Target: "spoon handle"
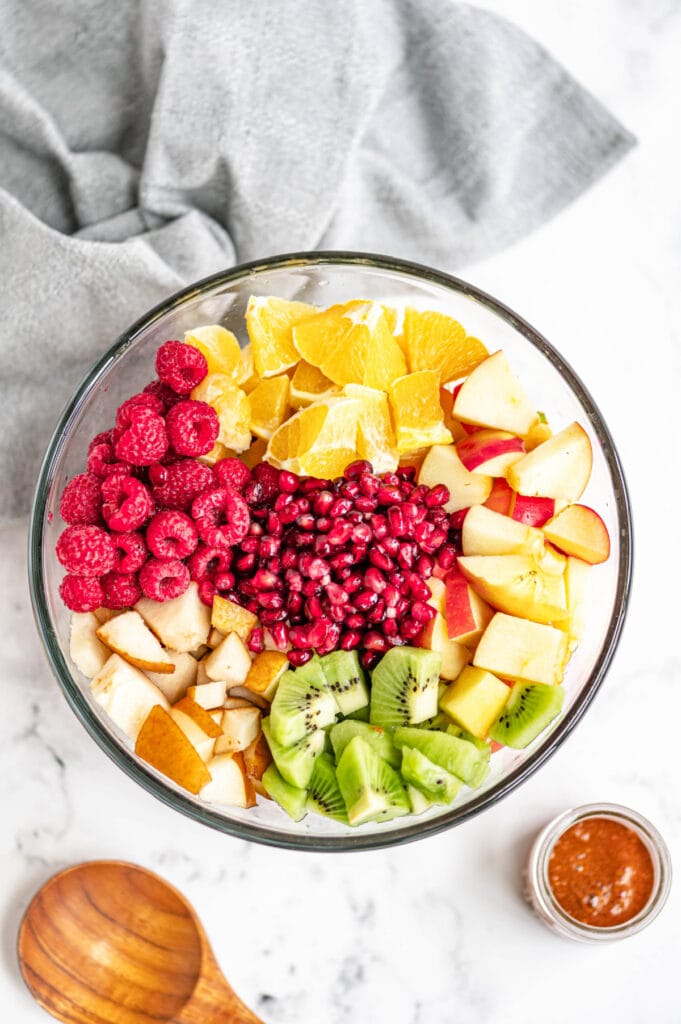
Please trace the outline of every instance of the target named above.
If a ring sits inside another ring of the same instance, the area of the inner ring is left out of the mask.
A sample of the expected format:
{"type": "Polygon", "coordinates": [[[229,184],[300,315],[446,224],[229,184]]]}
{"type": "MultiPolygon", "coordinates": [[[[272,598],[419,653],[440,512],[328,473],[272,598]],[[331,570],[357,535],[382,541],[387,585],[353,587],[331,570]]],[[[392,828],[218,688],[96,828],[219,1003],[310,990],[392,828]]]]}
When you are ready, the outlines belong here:
{"type": "Polygon", "coordinates": [[[262,1020],[250,1011],[239,999],[220,971],[215,960],[204,962],[204,970],[198,981],[191,999],[174,1019],[173,1024],[265,1024],[262,1020]]]}

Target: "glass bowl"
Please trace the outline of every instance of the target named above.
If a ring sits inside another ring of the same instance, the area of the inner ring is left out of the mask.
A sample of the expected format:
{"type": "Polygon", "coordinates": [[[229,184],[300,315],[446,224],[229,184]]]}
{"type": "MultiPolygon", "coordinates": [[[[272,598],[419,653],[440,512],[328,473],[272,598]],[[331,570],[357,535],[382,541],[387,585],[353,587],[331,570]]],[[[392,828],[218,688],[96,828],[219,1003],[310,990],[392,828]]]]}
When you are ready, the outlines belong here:
{"type": "Polygon", "coordinates": [[[504,305],[468,283],[426,267],[381,256],[334,252],[285,255],[236,267],[188,287],[149,312],[121,336],[89,372],[58,422],[40,471],[30,525],[29,550],[30,585],[36,621],[50,664],[72,709],[102,749],[139,784],[174,809],[223,832],[270,845],[313,850],[357,850],[401,844],[451,827],[490,807],[535,772],[569,735],[595,696],[615,650],[624,619],[631,572],[631,522],[624,478],[613,440],[590,394],[563,358],[536,330],[504,305]],[[584,500],[598,510],[608,527],[612,545],[610,560],[593,571],[588,629],[566,670],[566,698],[562,714],[532,747],[520,752],[505,748],[493,755],[491,772],[480,790],[465,790],[453,805],[429,809],[425,814],[352,829],[312,813],[296,824],[269,800],[251,809],[213,807],[188,794],[135,756],[129,743],[90,696],[85,678],[76,670],[69,657],[69,613],[57,594],[62,572],[53,550],[62,527],[57,508],[65,482],[84,468],[89,439],[112,424],[117,406],[154,377],[154,356],[159,344],[201,324],[222,323],[246,343],[244,312],[252,294],[278,296],[325,306],[360,297],[439,310],[461,321],[468,332],[484,340],[492,352],[502,347],[532,398],[557,428],[577,419],[588,432],[593,446],[593,471],[584,500]]]}

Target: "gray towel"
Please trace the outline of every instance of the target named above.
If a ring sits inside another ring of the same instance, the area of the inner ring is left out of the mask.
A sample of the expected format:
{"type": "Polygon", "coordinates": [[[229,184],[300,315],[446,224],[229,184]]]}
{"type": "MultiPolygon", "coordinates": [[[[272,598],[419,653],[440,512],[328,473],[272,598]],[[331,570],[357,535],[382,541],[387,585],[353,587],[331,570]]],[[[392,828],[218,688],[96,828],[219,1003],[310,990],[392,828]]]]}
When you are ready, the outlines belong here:
{"type": "Polygon", "coordinates": [[[3,283],[0,427],[1,521],[26,513],[42,451],[61,408],[91,363],[126,326],[157,302],[189,282],[239,261],[303,249],[348,248],[389,253],[453,269],[491,253],[535,228],[591,184],[632,146],[632,137],[534,41],[496,15],[445,0],[215,0],[6,0],[0,7],[0,279],[3,283]]]}

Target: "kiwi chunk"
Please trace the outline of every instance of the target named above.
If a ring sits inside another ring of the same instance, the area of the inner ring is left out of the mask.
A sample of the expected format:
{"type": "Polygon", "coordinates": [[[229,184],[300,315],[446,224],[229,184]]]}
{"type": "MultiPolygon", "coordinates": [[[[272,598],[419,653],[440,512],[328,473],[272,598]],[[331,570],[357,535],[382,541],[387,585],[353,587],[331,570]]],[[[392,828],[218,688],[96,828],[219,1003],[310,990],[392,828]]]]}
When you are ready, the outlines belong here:
{"type": "Polygon", "coordinates": [[[418,648],[406,647],[394,647],[384,655],[372,673],[371,690],[370,723],[388,728],[420,723],[438,714],[438,688],[441,657],[439,653],[418,648]]]}
{"type": "Polygon", "coordinates": [[[405,727],[395,729],[393,738],[396,745],[401,748],[407,746],[418,750],[434,763],[454,775],[473,788],[481,784],[489,769],[488,758],[472,743],[459,737],[438,731],[405,727]]]}
{"type": "Polygon", "coordinates": [[[282,808],[294,821],[300,821],[307,813],[307,790],[293,786],[282,777],[274,763],[271,763],[263,774],[261,781],[265,790],[282,808]]]}
{"type": "Polygon", "coordinates": [[[303,789],[307,787],[313,772],[315,761],[324,748],[326,736],[324,730],[317,730],[288,747],[281,745],[272,734],[270,719],[265,717],[262,721],[262,728],[276,766],[285,781],[292,786],[303,789]]]}
{"type": "Polygon", "coordinates": [[[404,747],[402,751],[401,773],[404,781],[422,792],[432,801],[439,804],[449,804],[457,795],[462,785],[461,780],[440,766],[433,762],[420,751],[414,748],[404,747]]]}
{"type": "Polygon", "coordinates": [[[331,755],[322,752],[316,760],[313,772],[308,789],[307,808],[311,810],[339,821],[345,824],[349,824],[345,803],[338,784],[335,767],[331,755]]]}
{"type": "Polygon", "coordinates": [[[478,772],[474,774],[472,781],[468,784],[473,788],[477,788],[484,780],[488,773],[491,753],[491,747],[488,741],[482,739],[462,729],[454,724],[449,724],[445,730],[448,734],[459,737],[475,746],[482,755],[478,772]]]}
{"type": "Polygon", "coordinates": [[[410,813],[411,807],[401,777],[360,736],[354,736],[346,746],[337,766],[337,779],[347,810],[348,821],[352,826],[371,821],[384,821],[410,813]]]}
{"type": "Polygon", "coordinates": [[[360,736],[375,752],[392,766],[398,770],[401,762],[401,756],[393,742],[391,734],[381,727],[358,721],[347,719],[331,727],[329,733],[335,755],[336,762],[339,762],[348,743],[356,736],[360,736]]]}
{"type": "Polygon", "coordinates": [[[369,704],[351,713],[346,716],[347,719],[365,722],[369,722],[370,712],[369,704]]]}
{"type": "Polygon", "coordinates": [[[338,650],[322,658],[320,662],[329,687],[335,698],[340,712],[345,716],[364,708],[369,704],[369,695],[364,672],[360,664],[357,652],[338,650]]]}
{"type": "Polygon", "coordinates": [[[511,689],[508,701],[500,715],[489,730],[489,736],[497,742],[518,749],[524,748],[536,738],[561,711],[564,699],[564,690],[559,685],[538,683],[534,684],[518,682],[511,689]]]}
{"type": "Polygon", "coordinates": [[[337,709],[336,701],[328,686],[319,658],[315,657],[308,663],[295,670],[286,671],[281,678],[271,706],[270,717],[270,727],[273,738],[283,746],[290,746],[315,730],[324,728],[335,720],[337,709]]]}
{"type": "Polygon", "coordinates": [[[432,806],[433,801],[422,792],[410,784],[407,784],[406,789],[411,807],[411,814],[416,815],[423,813],[432,806]]]}

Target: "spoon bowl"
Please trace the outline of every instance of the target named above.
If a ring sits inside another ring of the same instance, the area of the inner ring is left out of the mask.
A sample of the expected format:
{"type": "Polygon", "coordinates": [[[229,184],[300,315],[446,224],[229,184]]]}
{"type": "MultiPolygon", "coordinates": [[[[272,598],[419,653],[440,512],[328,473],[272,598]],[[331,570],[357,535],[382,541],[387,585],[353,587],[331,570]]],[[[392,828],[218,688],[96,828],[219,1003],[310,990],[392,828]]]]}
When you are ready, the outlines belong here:
{"type": "Polygon", "coordinates": [[[116,861],[97,861],[76,865],[54,876],[40,889],[29,906],[20,927],[18,939],[19,964],[25,982],[38,1003],[60,1021],[77,1024],[263,1024],[239,1000],[220,971],[200,921],[191,905],[180,893],[154,873],[135,865],[116,861]]]}

